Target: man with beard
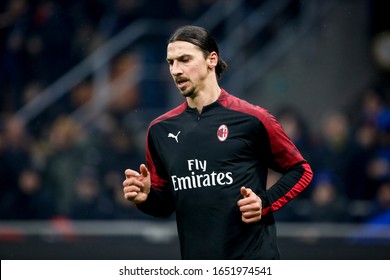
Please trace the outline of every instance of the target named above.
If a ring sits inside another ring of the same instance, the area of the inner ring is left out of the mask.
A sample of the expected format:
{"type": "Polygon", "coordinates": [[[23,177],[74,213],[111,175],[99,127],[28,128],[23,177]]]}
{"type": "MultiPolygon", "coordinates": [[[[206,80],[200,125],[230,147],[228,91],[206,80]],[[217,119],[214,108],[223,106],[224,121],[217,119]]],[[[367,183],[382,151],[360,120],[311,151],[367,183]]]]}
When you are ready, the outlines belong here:
{"type": "Polygon", "coordinates": [[[180,93],[185,99],[184,103],[152,121],[148,129],[146,144],[146,165],[142,163],[138,171],[130,169],[125,170],[125,179],[123,183],[124,198],[135,203],[141,211],[154,216],[168,217],[175,212],[182,259],[279,259],[280,255],[276,242],[276,229],[273,213],[293,199],[308,186],[312,178],[312,172],[310,166],[288,137],[277,120],[266,110],[235,97],[219,86],[218,81],[228,65],[220,58],[217,43],[208,30],[195,26],[183,26],[175,31],[168,42],[166,59],[173,79],[180,93]],[[282,174],[281,178],[270,188],[266,188],[268,167],[282,174]]]}

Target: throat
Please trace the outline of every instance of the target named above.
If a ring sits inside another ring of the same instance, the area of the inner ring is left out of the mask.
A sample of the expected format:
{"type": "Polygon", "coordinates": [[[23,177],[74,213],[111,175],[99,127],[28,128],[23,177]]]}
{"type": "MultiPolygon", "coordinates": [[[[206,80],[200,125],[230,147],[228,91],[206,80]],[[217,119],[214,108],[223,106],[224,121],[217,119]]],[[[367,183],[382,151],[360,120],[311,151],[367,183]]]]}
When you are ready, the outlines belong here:
{"type": "Polygon", "coordinates": [[[198,94],[194,97],[187,97],[187,102],[189,106],[190,107],[198,110],[199,113],[202,113],[203,109],[207,106],[217,101],[221,93],[221,89],[218,88],[218,91],[216,91],[208,93],[198,94]]]}

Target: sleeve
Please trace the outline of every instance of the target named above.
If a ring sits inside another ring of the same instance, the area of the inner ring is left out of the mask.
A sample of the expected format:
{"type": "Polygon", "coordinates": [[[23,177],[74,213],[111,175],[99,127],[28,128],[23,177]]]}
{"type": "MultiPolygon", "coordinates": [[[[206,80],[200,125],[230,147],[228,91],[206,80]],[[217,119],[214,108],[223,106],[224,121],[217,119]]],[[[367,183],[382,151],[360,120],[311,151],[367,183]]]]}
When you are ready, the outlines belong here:
{"type": "Polygon", "coordinates": [[[152,135],[149,126],[146,140],[146,164],[150,173],[151,179],[151,188],[150,192],[146,201],[142,203],[137,205],[137,208],[143,212],[152,216],[159,217],[169,217],[175,210],[175,206],[171,191],[169,184],[168,174],[167,173],[158,152],[155,144],[154,144],[152,135]]]}
{"type": "Polygon", "coordinates": [[[260,195],[263,201],[263,215],[276,211],[293,199],[299,195],[302,191],[308,187],[313,177],[313,173],[309,164],[306,159],[304,159],[296,147],[286,134],[277,120],[270,114],[266,112],[262,120],[265,130],[265,134],[268,139],[268,152],[267,163],[268,167],[282,174],[282,177],[269,189],[260,195]]]}

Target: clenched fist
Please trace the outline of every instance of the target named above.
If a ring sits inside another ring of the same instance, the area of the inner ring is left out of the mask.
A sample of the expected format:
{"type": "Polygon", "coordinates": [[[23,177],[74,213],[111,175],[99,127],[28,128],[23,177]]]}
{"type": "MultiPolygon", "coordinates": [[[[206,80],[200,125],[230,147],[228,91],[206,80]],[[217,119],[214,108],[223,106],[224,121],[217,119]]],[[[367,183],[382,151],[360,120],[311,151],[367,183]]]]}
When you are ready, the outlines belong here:
{"type": "Polygon", "coordinates": [[[123,187],[124,197],[128,200],[133,202],[137,204],[144,202],[147,198],[150,191],[151,183],[150,174],[147,168],[144,164],[140,164],[140,173],[134,170],[128,169],[125,170],[125,176],[126,178],[123,183],[123,187]]]}

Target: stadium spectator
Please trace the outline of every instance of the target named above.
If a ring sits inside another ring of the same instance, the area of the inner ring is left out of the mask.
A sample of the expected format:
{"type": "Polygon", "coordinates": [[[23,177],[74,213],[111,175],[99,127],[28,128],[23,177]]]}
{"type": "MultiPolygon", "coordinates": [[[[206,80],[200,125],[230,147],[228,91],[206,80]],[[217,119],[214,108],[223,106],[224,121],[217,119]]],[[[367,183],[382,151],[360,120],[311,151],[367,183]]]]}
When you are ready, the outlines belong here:
{"type": "Polygon", "coordinates": [[[56,216],[56,208],[54,202],[54,198],[48,186],[43,185],[41,173],[37,170],[31,167],[27,167],[21,171],[18,177],[17,189],[8,192],[4,195],[0,196],[0,219],[15,220],[48,220],[56,216]]]}

